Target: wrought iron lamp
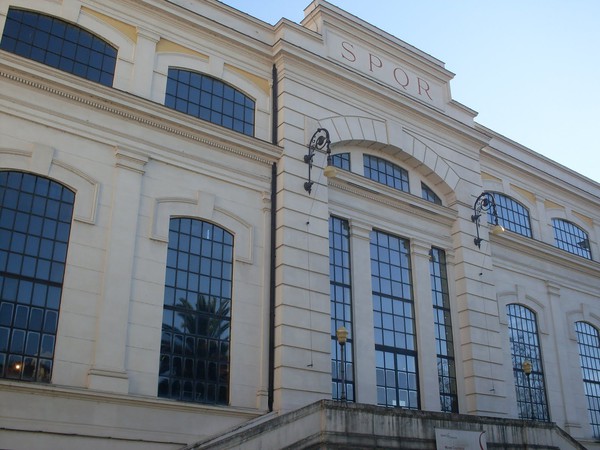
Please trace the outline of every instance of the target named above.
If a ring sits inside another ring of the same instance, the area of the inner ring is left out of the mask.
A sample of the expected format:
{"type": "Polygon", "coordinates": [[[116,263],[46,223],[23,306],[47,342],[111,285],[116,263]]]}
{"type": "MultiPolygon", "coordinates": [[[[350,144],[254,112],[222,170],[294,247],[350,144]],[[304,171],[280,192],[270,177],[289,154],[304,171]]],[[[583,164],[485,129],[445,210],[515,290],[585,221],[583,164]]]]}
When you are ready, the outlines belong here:
{"type": "Polygon", "coordinates": [[[490,233],[495,235],[505,232],[504,228],[500,225],[495,202],[493,195],[488,192],[484,192],[478,196],[473,207],[473,214],[471,217],[472,222],[476,223],[476,237],[474,238],[474,242],[480,249],[482,240],[479,233],[480,221],[483,211],[493,216],[494,224],[490,230],[490,233]]]}
{"type": "Polygon", "coordinates": [[[346,402],[346,388],[345,365],[345,345],[347,341],[348,331],[345,327],[341,326],[336,331],[336,337],[339,345],[340,345],[341,355],[340,359],[341,361],[341,368],[340,372],[341,380],[341,395],[340,400],[346,402]]]}
{"type": "Polygon", "coordinates": [[[321,151],[325,150],[327,157],[327,164],[323,172],[326,177],[335,177],[337,173],[336,169],[332,164],[330,144],[331,143],[328,130],[324,128],[319,128],[313,135],[308,145],[308,153],[304,157],[304,162],[308,164],[308,180],[304,184],[304,188],[310,195],[313,183],[311,179],[311,170],[313,165],[313,161],[316,151],[321,151]]]}

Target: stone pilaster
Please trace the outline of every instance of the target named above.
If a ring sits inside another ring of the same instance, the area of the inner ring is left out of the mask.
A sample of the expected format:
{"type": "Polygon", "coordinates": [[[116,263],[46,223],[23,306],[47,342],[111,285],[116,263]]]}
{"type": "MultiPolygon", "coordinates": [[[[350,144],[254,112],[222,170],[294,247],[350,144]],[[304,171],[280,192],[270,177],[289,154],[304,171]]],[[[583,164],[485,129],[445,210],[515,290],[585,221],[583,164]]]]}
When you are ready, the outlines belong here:
{"type": "Polygon", "coordinates": [[[88,387],[92,389],[112,392],[127,393],[129,389],[128,378],[125,365],[125,358],[134,262],[135,247],[140,199],[144,167],[148,160],[144,157],[127,150],[117,148],[115,152],[115,164],[112,191],[111,212],[107,240],[107,248],[102,297],[98,309],[97,328],[93,364],[88,376],[88,387]]]}
{"type": "Polygon", "coordinates": [[[131,89],[133,93],[145,98],[151,98],[152,90],[152,79],[154,72],[154,64],[156,53],[156,45],[160,38],[160,35],[138,27],[137,34],[137,40],[134,59],[132,83],[131,89]]]}
{"type": "MultiPolygon", "coordinates": [[[[555,375],[558,379],[558,384],[564,387],[559,390],[562,397],[561,400],[564,410],[564,419],[565,427],[569,433],[579,434],[579,430],[582,425],[575,408],[575,402],[571,401],[569,394],[570,390],[565,387],[569,384],[570,373],[574,369],[566,364],[558,364],[558,369],[555,375]]],[[[565,329],[567,322],[565,319],[565,315],[560,303],[561,301],[560,286],[548,280],[546,284],[552,322],[554,345],[557,351],[561,351],[560,342],[569,337],[569,331],[565,329]]],[[[557,361],[561,359],[560,355],[556,355],[557,361]]]]}
{"type": "MultiPolygon", "coordinates": [[[[278,165],[276,253],[276,275],[274,409],[281,411],[289,411],[324,398],[331,398],[331,360],[328,228],[329,214],[327,202],[327,182],[321,173],[324,166],[324,154],[315,155],[311,176],[314,183],[310,194],[302,187],[307,179],[308,165],[304,163],[303,156],[306,152],[306,146],[293,142],[286,142],[284,146],[287,152],[278,165]]],[[[308,142],[310,136],[297,139],[308,142]]]]}
{"type": "Polygon", "coordinates": [[[506,397],[507,382],[504,378],[503,364],[504,360],[501,338],[498,306],[492,260],[492,245],[489,239],[489,232],[485,216],[481,222],[480,235],[483,239],[480,249],[475,245],[473,240],[476,233],[475,225],[470,219],[472,212],[472,206],[457,201],[459,214],[453,230],[454,247],[458,262],[454,267],[454,281],[456,289],[456,306],[458,321],[454,326],[458,328],[458,341],[454,344],[460,347],[463,368],[465,404],[461,405],[464,413],[479,415],[506,416],[509,410],[506,397]]]}

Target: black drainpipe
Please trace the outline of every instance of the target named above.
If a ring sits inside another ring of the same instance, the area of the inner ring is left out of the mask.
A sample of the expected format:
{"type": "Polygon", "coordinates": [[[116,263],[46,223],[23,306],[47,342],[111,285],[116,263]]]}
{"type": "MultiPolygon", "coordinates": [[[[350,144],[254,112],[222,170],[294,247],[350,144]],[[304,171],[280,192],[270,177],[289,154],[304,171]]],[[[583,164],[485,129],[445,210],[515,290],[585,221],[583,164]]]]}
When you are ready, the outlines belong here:
{"type": "MultiPolygon", "coordinates": [[[[271,177],[271,227],[270,252],[271,256],[270,261],[270,278],[269,301],[269,348],[268,391],[268,408],[269,412],[273,411],[274,396],[275,344],[275,280],[276,258],[276,216],[277,164],[273,162],[271,177]]],[[[277,105],[278,85],[277,68],[273,64],[272,75],[272,143],[277,146],[278,140],[277,132],[278,118],[278,103],[277,105]]]]}

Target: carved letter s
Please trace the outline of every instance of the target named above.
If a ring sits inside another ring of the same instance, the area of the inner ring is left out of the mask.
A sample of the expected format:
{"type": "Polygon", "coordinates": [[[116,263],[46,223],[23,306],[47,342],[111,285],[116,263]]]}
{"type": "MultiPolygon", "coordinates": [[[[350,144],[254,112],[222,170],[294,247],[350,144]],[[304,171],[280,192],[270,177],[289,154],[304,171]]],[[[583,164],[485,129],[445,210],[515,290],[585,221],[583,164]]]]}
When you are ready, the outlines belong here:
{"type": "Polygon", "coordinates": [[[352,59],[351,58],[347,56],[342,52],[341,56],[345,59],[351,62],[355,62],[356,61],[356,57],[354,53],[349,49],[353,49],[353,45],[349,42],[343,41],[341,45],[342,45],[343,49],[345,50],[351,55],[352,59]]]}

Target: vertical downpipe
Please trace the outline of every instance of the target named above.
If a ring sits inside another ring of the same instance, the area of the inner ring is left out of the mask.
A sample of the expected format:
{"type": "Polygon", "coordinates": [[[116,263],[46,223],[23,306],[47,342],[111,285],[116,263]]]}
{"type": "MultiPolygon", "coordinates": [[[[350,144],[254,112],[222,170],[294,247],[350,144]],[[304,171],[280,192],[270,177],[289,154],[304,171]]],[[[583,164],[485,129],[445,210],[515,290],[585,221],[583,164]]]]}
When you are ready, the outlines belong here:
{"type": "MultiPolygon", "coordinates": [[[[275,344],[275,279],[276,257],[276,212],[277,204],[276,200],[277,182],[277,164],[273,162],[271,177],[271,227],[270,252],[271,256],[270,261],[270,278],[269,301],[269,348],[268,391],[268,407],[269,413],[273,411],[274,396],[275,344]]],[[[278,140],[277,132],[278,120],[278,106],[277,102],[278,90],[278,85],[277,68],[273,64],[272,75],[272,144],[277,146],[278,140]]]]}

